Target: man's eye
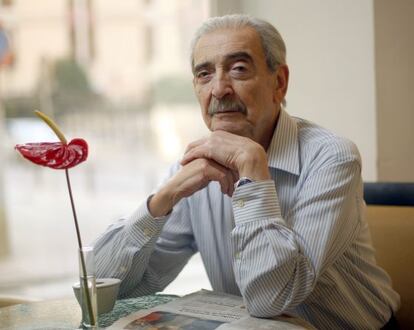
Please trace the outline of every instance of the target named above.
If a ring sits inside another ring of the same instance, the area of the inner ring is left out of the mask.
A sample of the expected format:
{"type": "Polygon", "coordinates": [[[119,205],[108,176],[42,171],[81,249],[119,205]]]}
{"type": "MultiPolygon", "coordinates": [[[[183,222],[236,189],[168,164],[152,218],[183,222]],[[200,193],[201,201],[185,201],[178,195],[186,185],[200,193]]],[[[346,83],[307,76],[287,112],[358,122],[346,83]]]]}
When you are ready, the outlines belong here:
{"type": "Polygon", "coordinates": [[[247,68],[243,66],[238,65],[238,66],[233,67],[233,70],[240,72],[246,72],[247,70],[247,68]]]}
{"type": "Polygon", "coordinates": [[[231,67],[231,71],[234,75],[242,77],[244,77],[249,74],[250,71],[247,65],[238,63],[239,64],[236,64],[231,67]]]}
{"type": "Polygon", "coordinates": [[[207,71],[202,71],[198,72],[196,76],[198,77],[196,78],[202,78],[200,79],[205,78],[209,75],[209,72],[207,71]]]}

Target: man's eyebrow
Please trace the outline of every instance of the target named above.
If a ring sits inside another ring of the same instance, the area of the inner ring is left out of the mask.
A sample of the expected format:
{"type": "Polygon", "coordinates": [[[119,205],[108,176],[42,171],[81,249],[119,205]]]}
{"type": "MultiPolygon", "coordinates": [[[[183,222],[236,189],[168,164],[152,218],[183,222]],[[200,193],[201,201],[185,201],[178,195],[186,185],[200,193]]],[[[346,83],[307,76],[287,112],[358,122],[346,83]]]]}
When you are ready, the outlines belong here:
{"type": "MultiPolygon", "coordinates": [[[[226,55],[225,57],[225,61],[227,62],[232,61],[243,60],[247,62],[253,63],[254,62],[252,57],[249,53],[242,51],[238,52],[232,53],[226,55]]],[[[211,62],[207,61],[196,65],[193,70],[194,73],[199,71],[210,67],[213,65],[211,62]]]]}
{"type": "Polygon", "coordinates": [[[242,51],[238,52],[237,52],[226,55],[225,57],[227,61],[245,60],[245,61],[253,63],[254,62],[252,56],[246,52],[242,51]]]}
{"type": "Polygon", "coordinates": [[[211,67],[212,63],[207,61],[196,65],[193,70],[193,72],[197,72],[203,69],[205,69],[209,67],[211,67]]]}

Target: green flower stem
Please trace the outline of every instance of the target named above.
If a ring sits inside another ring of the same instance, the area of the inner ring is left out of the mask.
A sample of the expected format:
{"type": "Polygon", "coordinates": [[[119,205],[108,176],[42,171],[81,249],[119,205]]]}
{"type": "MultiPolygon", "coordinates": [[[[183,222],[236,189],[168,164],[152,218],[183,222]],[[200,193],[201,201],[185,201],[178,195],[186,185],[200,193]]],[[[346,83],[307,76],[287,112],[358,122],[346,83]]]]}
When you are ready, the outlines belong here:
{"type": "Polygon", "coordinates": [[[66,178],[71,204],[75,225],[80,253],[81,268],[83,285],[85,291],[86,301],[89,315],[89,319],[92,326],[96,325],[96,322],[92,307],[91,299],[88,288],[87,277],[86,266],[84,256],[82,250],[82,242],[76,213],[75,206],[72,194],[71,186],[68,169],[65,169],[66,178]]]}

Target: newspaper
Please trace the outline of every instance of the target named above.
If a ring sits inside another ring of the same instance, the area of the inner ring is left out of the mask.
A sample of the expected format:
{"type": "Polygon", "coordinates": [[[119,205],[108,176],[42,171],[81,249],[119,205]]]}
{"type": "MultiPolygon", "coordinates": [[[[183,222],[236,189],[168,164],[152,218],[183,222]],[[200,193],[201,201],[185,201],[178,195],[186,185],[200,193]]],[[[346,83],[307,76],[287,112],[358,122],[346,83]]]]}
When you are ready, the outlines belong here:
{"type": "Polygon", "coordinates": [[[241,297],[227,294],[214,292],[206,290],[201,290],[170,302],[147,310],[140,310],[116,321],[109,329],[148,330],[173,330],[195,330],[199,329],[206,330],[250,330],[255,329],[260,330],[281,329],[286,330],[315,329],[304,321],[295,317],[283,316],[272,319],[263,319],[250,317],[244,305],[241,297]]]}

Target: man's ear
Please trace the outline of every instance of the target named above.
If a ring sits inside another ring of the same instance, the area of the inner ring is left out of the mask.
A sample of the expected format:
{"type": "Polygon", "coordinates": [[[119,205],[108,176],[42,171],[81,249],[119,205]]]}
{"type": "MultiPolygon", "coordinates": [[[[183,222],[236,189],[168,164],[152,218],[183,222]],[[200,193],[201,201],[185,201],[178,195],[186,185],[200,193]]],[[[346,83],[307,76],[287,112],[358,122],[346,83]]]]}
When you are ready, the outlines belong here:
{"type": "Polygon", "coordinates": [[[275,73],[276,77],[276,89],[274,95],[274,102],[280,104],[284,98],[287,92],[289,79],[289,69],[287,65],[283,64],[284,65],[279,65],[275,73]]]}

